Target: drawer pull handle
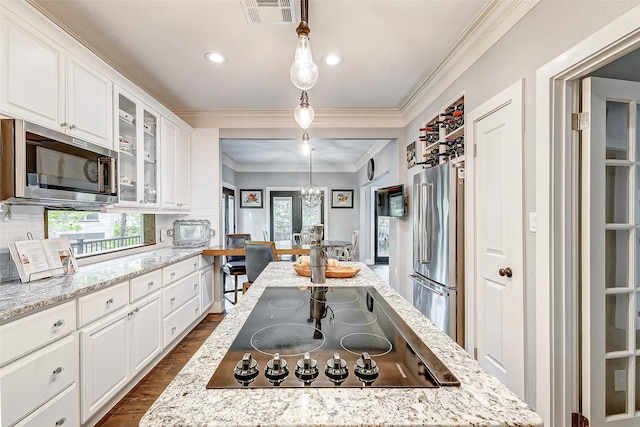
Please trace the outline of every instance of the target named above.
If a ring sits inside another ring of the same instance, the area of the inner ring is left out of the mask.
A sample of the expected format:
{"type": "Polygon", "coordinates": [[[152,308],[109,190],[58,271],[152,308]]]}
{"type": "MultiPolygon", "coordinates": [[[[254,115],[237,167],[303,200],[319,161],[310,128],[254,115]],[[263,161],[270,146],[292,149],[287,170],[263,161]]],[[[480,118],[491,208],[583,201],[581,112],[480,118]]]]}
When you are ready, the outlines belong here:
{"type": "Polygon", "coordinates": [[[196,282],[194,285],[194,290],[196,290],[198,286],[198,285],[196,282]]]}
{"type": "Polygon", "coordinates": [[[171,331],[172,335],[175,333],[176,329],[175,325],[174,327],[171,328],[171,331]]]}
{"type": "Polygon", "coordinates": [[[114,302],[113,298],[111,298],[106,301],[106,305],[109,305],[113,303],[114,302]]]}
{"type": "Polygon", "coordinates": [[[56,327],[60,327],[64,326],[65,322],[63,319],[59,319],[59,320],[55,322],[53,326],[56,327]]]}
{"type": "Polygon", "coordinates": [[[194,269],[197,269],[197,264],[198,266],[197,262],[195,263],[194,264],[194,269]]]}
{"type": "Polygon", "coordinates": [[[152,287],[154,284],[154,282],[152,281],[148,283],[148,287],[152,287]]]}
{"type": "Polygon", "coordinates": [[[64,370],[63,367],[59,367],[57,368],[53,371],[53,375],[57,375],[61,374],[64,370]]]}
{"type": "Polygon", "coordinates": [[[175,272],[172,272],[170,276],[173,278],[175,276],[175,272]]]}
{"type": "Polygon", "coordinates": [[[138,307],[132,311],[135,313],[138,313],[140,310],[140,308],[138,307]]]}
{"type": "Polygon", "coordinates": [[[66,421],[67,419],[63,417],[63,418],[58,419],[55,423],[55,426],[61,426],[66,423],[66,421]]]}
{"type": "Polygon", "coordinates": [[[173,304],[175,301],[175,297],[173,297],[170,299],[170,303],[173,304]]]}

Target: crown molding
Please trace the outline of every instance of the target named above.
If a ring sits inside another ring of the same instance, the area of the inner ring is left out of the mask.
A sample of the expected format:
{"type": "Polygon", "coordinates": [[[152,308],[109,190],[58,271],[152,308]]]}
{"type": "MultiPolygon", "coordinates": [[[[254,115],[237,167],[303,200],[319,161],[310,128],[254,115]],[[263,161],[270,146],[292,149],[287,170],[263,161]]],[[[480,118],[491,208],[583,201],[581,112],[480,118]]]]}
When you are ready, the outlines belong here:
{"type": "Polygon", "coordinates": [[[427,108],[451,85],[501,38],[542,0],[517,0],[511,1],[493,0],[472,24],[470,24],[439,63],[413,94],[408,99],[400,109],[404,122],[408,124],[427,108]]]}
{"type": "MultiPolygon", "coordinates": [[[[175,111],[175,114],[194,128],[299,128],[293,117],[293,110],[236,110],[222,109],[220,110],[188,111],[175,111]]],[[[315,116],[312,126],[317,128],[401,128],[405,126],[402,115],[398,109],[319,109],[315,111],[315,116]]]]}

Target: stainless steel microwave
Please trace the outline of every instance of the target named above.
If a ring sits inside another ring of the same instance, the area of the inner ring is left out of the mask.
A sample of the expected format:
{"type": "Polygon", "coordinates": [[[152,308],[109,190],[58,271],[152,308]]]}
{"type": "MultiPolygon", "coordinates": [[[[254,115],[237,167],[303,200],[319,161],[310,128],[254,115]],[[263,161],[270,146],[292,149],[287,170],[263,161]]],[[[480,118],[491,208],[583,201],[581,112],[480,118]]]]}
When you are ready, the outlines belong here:
{"type": "Polygon", "coordinates": [[[74,137],[18,119],[1,119],[0,124],[0,199],[11,204],[29,204],[91,208],[116,203],[118,199],[117,194],[117,152],[108,149],[74,137]]]}

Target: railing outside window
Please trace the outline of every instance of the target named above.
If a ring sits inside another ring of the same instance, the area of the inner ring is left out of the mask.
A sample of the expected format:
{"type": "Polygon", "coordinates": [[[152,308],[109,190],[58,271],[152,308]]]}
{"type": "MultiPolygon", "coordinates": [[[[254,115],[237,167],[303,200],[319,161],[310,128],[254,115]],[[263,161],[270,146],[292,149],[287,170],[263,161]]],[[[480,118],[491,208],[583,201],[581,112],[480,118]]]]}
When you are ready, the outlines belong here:
{"type": "Polygon", "coordinates": [[[116,238],[85,241],[81,238],[71,242],[71,246],[73,251],[76,256],[80,256],[84,254],[101,253],[117,249],[141,245],[143,241],[141,236],[130,236],[126,237],[120,237],[116,238]]]}

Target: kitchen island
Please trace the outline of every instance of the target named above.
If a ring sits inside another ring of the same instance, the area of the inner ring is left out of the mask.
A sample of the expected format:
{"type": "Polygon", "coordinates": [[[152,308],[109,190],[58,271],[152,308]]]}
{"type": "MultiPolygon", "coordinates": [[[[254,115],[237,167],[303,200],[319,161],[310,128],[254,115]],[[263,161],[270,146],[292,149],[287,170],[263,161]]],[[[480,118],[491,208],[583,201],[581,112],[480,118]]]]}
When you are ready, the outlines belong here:
{"type": "Polygon", "coordinates": [[[461,385],[457,387],[425,388],[257,388],[207,389],[206,385],[264,290],[268,286],[294,286],[305,287],[311,285],[308,278],[298,276],[289,262],[270,264],[247,292],[164,391],[141,420],[140,426],[194,425],[273,425],[284,426],[313,425],[317,426],[348,425],[507,426],[542,426],[542,418],[492,376],[451,339],[433,325],[407,301],[363,264],[352,263],[362,270],[354,277],[346,279],[327,279],[326,286],[373,286],[380,294],[460,381],[461,385]]]}

